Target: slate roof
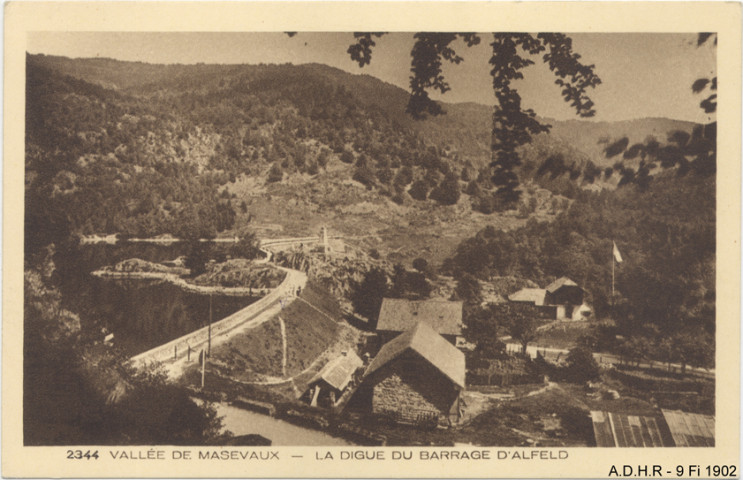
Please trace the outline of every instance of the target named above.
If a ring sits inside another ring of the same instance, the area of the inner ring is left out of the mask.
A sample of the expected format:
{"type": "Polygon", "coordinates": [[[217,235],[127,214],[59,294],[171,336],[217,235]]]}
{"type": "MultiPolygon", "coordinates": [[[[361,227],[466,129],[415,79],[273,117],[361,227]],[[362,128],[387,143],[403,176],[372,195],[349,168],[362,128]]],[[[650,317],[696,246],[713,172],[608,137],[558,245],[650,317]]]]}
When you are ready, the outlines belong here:
{"type": "Polygon", "coordinates": [[[666,410],[662,410],[663,415],[667,423],[676,446],[681,447],[694,447],[715,446],[715,421],[714,417],[707,415],[689,413],[680,411],[666,410]]]}
{"type": "Polygon", "coordinates": [[[413,300],[384,298],[382,304],[378,318],[377,331],[403,332],[410,329],[422,321],[429,325],[436,332],[443,335],[462,335],[462,302],[458,301],[454,302],[439,300],[413,300]]]}
{"type": "Polygon", "coordinates": [[[342,391],[348,384],[352,378],[354,371],[363,365],[363,361],[358,356],[355,352],[351,351],[344,355],[340,355],[326,364],[312,379],[308,384],[313,384],[319,380],[323,380],[337,390],[342,391]]]}
{"type": "Polygon", "coordinates": [[[370,375],[408,350],[412,350],[441,372],[454,383],[463,389],[465,388],[465,358],[464,354],[431,328],[428,324],[421,321],[413,327],[387,343],[383,346],[366,371],[365,376],[370,375]]]}
{"type": "Polygon", "coordinates": [[[674,442],[665,420],[660,416],[642,416],[600,411],[591,411],[591,415],[597,447],[674,447],[674,442]]]}
{"type": "Polygon", "coordinates": [[[543,306],[546,294],[546,290],[538,288],[524,288],[508,296],[508,299],[513,302],[525,302],[532,303],[538,306],[543,306]]]}
{"type": "Polygon", "coordinates": [[[578,284],[566,277],[561,277],[547,286],[546,291],[552,294],[564,286],[574,286],[580,288],[578,284]]]}

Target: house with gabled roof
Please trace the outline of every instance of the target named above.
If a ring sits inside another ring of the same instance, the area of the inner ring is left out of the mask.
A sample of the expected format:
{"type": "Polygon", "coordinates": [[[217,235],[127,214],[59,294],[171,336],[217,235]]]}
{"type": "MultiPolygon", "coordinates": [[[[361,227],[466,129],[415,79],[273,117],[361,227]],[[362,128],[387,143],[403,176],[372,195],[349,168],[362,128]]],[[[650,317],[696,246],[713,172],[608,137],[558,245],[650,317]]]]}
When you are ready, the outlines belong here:
{"type": "Polygon", "coordinates": [[[545,304],[552,305],[581,305],[583,302],[584,292],[582,288],[576,283],[567,277],[562,277],[549,284],[546,288],[545,304]]]}
{"type": "Polygon", "coordinates": [[[508,296],[509,301],[513,302],[526,303],[532,304],[536,306],[544,306],[546,291],[545,289],[535,288],[524,288],[508,296]]]}
{"type": "Polygon", "coordinates": [[[509,301],[513,302],[530,304],[536,306],[546,317],[555,319],[580,320],[590,313],[590,309],[584,302],[584,290],[576,283],[567,277],[562,277],[549,284],[545,289],[535,288],[524,288],[508,296],[509,301]]]}
{"type": "Polygon", "coordinates": [[[465,389],[465,355],[440,335],[427,323],[421,321],[383,346],[366,370],[361,384],[356,394],[360,399],[356,404],[373,413],[400,423],[434,426],[440,424],[448,425],[459,421],[462,413],[462,394],[465,389]]]}
{"type": "Polygon", "coordinates": [[[463,328],[462,317],[462,301],[429,300],[416,300],[384,298],[381,306],[376,329],[382,343],[388,342],[405,331],[409,330],[422,321],[453,345],[461,344],[463,340],[462,333],[463,328]]]}

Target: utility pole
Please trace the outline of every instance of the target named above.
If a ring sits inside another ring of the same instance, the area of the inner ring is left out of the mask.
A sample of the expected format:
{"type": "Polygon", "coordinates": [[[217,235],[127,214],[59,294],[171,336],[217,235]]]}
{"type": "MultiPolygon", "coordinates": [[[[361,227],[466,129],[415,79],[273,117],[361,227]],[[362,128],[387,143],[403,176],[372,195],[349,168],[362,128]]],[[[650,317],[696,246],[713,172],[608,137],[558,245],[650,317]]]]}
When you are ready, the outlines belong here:
{"type": "Polygon", "coordinates": [[[200,355],[202,361],[201,382],[201,388],[203,389],[205,385],[205,374],[206,356],[206,352],[203,350],[201,350],[200,355]]]}
{"type": "Polygon", "coordinates": [[[328,254],[329,250],[328,241],[327,227],[323,225],[322,229],[323,237],[324,255],[326,259],[328,258],[328,254]]]}
{"type": "Polygon", "coordinates": [[[614,295],[615,291],[614,287],[615,281],[615,258],[613,254],[612,255],[612,307],[614,304],[614,295]]]}
{"type": "Polygon", "coordinates": [[[208,338],[207,355],[211,355],[211,336],[212,314],[212,295],[210,292],[209,301],[209,315],[208,334],[208,338]]]}

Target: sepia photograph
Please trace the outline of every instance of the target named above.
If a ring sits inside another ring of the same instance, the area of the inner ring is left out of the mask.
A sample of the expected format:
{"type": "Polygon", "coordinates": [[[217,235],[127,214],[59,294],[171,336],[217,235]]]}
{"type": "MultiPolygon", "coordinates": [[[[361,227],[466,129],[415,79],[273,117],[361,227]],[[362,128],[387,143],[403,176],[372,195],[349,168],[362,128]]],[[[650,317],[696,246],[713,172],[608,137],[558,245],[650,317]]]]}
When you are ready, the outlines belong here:
{"type": "Polygon", "coordinates": [[[633,447],[714,446],[716,80],[715,34],[407,33],[72,33],[30,34],[26,76],[26,194],[24,271],[24,442],[28,445],[120,444],[499,445],[633,447]]]}
{"type": "MultiPolygon", "coordinates": [[[[21,447],[63,447],[68,462],[157,460],[186,446],[198,461],[354,461],[425,460],[445,463],[511,459],[559,462],[581,450],[705,447],[710,453],[738,438],[720,438],[720,425],[741,421],[720,412],[720,391],[739,398],[716,372],[739,373],[738,331],[733,327],[734,356],[720,359],[720,261],[739,269],[739,256],[720,258],[720,201],[740,209],[739,190],[720,198],[720,161],[740,163],[740,156],[718,161],[718,44],[727,38],[717,31],[472,30],[342,31],[269,31],[50,31],[25,32],[22,149],[22,287],[20,358],[17,364],[21,447]],[[313,447],[290,458],[282,447],[313,447]]],[[[700,476],[737,476],[732,463],[715,474],[700,462],[700,476]]],[[[628,476],[620,461],[593,475],[628,476]]],[[[689,464],[680,476],[698,476],[689,464]]],[[[676,464],[657,469],[678,474],[676,464]]],[[[636,464],[629,476],[645,476],[636,464]]],[[[452,469],[441,475],[470,476],[452,469]]]]}

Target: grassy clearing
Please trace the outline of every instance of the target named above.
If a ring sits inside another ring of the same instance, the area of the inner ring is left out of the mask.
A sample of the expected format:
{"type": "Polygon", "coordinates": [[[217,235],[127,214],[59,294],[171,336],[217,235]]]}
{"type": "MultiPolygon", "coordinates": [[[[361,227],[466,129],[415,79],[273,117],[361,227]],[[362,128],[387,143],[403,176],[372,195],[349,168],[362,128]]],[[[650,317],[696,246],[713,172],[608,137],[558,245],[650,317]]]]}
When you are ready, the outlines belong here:
{"type": "Polygon", "coordinates": [[[328,312],[340,310],[336,303],[329,295],[310,283],[303,290],[300,296],[301,300],[295,301],[283,310],[280,314],[286,325],[287,349],[287,375],[292,376],[301,372],[310,366],[318,356],[336,341],[338,330],[337,320],[341,318],[331,316],[328,312]]]}
{"type": "Polygon", "coordinates": [[[582,335],[590,333],[594,330],[594,326],[586,322],[561,322],[539,331],[537,337],[529,344],[545,347],[565,349],[570,349],[576,345],[576,340],[582,335]]]}
{"type": "Polygon", "coordinates": [[[321,287],[311,280],[307,285],[300,295],[300,297],[322,311],[337,322],[343,317],[343,313],[336,299],[321,287]]]}
{"type": "Polygon", "coordinates": [[[279,317],[284,321],[286,330],[287,354],[287,375],[291,377],[309,368],[321,354],[338,340],[339,325],[334,321],[340,311],[337,303],[326,293],[309,283],[301,294],[301,299],[296,300],[283,309],[280,313],[258,327],[241,332],[228,341],[213,350],[212,354],[214,367],[220,374],[247,382],[263,380],[262,376],[282,377],[282,368],[283,348],[279,317]]]}
{"type": "Polygon", "coordinates": [[[243,381],[253,381],[257,379],[255,374],[275,376],[281,376],[282,344],[279,322],[274,318],[255,328],[247,330],[238,334],[212,351],[215,367],[221,374],[230,376],[243,381]]]}

